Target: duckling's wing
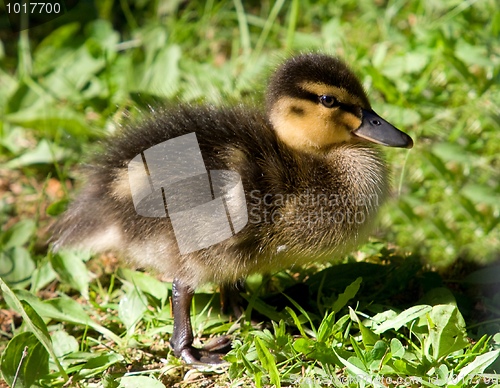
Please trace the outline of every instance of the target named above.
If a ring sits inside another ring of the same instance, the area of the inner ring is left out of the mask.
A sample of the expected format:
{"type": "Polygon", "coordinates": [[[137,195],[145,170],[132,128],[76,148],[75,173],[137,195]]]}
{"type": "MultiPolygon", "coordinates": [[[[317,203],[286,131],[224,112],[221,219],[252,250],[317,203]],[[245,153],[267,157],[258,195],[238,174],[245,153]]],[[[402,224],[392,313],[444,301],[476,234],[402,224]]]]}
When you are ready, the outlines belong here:
{"type": "Polygon", "coordinates": [[[228,170],[237,172],[242,178],[245,189],[253,187],[262,177],[260,163],[276,153],[276,138],[264,115],[258,111],[240,107],[226,108],[222,109],[210,106],[196,107],[189,105],[182,105],[172,109],[160,110],[138,125],[128,126],[104,142],[104,152],[96,156],[94,164],[89,167],[87,173],[87,182],[79,195],[66,212],[52,228],[54,250],[64,246],[85,247],[97,252],[109,250],[127,250],[132,243],[139,247],[142,239],[162,231],[166,239],[173,238],[171,224],[164,218],[150,218],[139,215],[134,207],[130,187],[148,190],[149,184],[144,175],[133,175],[128,167],[130,161],[145,151],[159,144],[194,132],[207,170],[228,170]]]}

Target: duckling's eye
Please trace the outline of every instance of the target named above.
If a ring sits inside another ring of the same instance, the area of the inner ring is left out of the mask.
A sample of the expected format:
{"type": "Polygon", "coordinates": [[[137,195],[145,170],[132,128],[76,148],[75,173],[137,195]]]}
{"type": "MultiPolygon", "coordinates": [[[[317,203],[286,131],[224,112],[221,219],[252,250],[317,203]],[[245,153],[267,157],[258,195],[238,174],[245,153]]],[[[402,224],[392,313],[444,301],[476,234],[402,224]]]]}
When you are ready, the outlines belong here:
{"type": "Polygon", "coordinates": [[[321,95],[319,98],[319,99],[323,106],[328,107],[326,108],[331,108],[339,104],[336,98],[332,96],[328,95],[321,95]]]}

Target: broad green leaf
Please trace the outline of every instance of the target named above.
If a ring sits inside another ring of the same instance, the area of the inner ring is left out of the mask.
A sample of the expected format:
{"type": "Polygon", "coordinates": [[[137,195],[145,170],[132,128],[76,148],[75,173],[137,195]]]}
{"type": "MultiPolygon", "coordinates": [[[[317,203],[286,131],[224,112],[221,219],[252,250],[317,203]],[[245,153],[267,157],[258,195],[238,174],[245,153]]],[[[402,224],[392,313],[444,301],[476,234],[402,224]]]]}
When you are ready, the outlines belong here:
{"type": "Polygon", "coordinates": [[[423,52],[414,51],[403,54],[402,56],[396,56],[390,57],[386,60],[382,69],[382,73],[389,78],[394,79],[398,79],[404,74],[419,72],[426,66],[429,60],[430,52],[423,52]]]}
{"type": "Polygon", "coordinates": [[[500,350],[494,350],[476,357],[475,360],[461,370],[457,377],[457,381],[461,381],[469,377],[473,377],[483,373],[486,368],[490,365],[498,358],[500,354],[500,350]]]}
{"type": "Polygon", "coordinates": [[[0,368],[5,381],[12,387],[17,372],[16,387],[29,388],[39,379],[45,376],[49,371],[48,365],[49,355],[45,348],[34,333],[30,332],[24,332],[15,336],[7,345],[2,355],[0,368]]]}
{"type": "Polygon", "coordinates": [[[318,342],[312,339],[300,338],[293,342],[293,349],[309,359],[310,360],[315,360],[319,361],[324,364],[338,365],[339,361],[336,356],[332,351],[330,346],[328,346],[324,343],[318,342]]]}
{"type": "Polygon", "coordinates": [[[135,92],[141,92],[156,96],[167,98],[174,96],[178,89],[180,73],[179,70],[179,61],[181,57],[181,50],[179,46],[175,45],[161,47],[157,52],[150,51],[147,55],[151,54],[151,64],[135,66],[133,71],[130,76],[130,91],[135,92]]]}
{"type": "Polygon", "coordinates": [[[74,300],[66,296],[45,301],[42,301],[35,296],[23,290],[18,290],[17,293],[24,299],[29,302],[33,308],[41,317],[58,320],[64,322],[74,323],[90,327],[121,346],[123,342],[121,338],[106,328],[91,320],[81,305],[74,300]]]}
{"type": "Polygon", "coordinates": [[[404,356],[405,352],[405,350],[402,344],[397,338],[392,338],[390,344],[391,353],[393,358],[400,359],[404,356]]]}
{"type": "Polygon", "coordinates": [[[393,364],[394,368],[401,373],[408,375],[410,374],[407,368],[409,364],[408,364],[406,360],[398,359],[393,362],[393,364]]]}
{"type": "Polygon", "coordinates": [[[491,187],[485,185],[471,184],[467,184],[460,192],[469,199],[475,204],[485,204],[499,208],[499,193],[491,187]]]}
{"type": "Polygon", "coordinates": [[[24,300],[20,300],[20,302],[24,311],[28,316],[31,321],[31,324],[37,329],[33,331],[39,334],[45,340],[41,340],[42,343],[46,342],[51,344],[51,340],[45,323],[42,319],[32,307],[29,303],[24,300]]]}
{"type": "Polygon", "coordinates": [[[332,309],[334,312],[338,312],[348,303],[350,299],[354,298],[357,293],[359,290],[362,281],[362,277],[358,277],[355,281],[348,286],[346,288],[344,292],[339,295],[337,300],[333,303],[332,309]]]}
{"type": "Polygon", "coordinates": [[[365,353],[365,361],[367,366],[369,370],[375,371],[380,370],[387,361],[389,356],[388,347],[387,343],[383,341],[379,340],[374,344],[372,349],[371,349],[365,353]]]}
{"type": "Polygon", "coordinates": [[[50,256],[50,261],[53,268],[59,276],[62,282],[69,284],[70,286],[79,291],[82,296],[86,299],[89,300],[89,295],[88,291],[90,280],[89,272],[85,264],[89,257],[89,253],[85,252],[70,250],[62,250],[57,253],[50,256]]]}
{"type": "MultiPolygon", "coordinates": [[[[47,131],[49,133],[55,134],[62,128],[67,133],[77,136],[83,137],[95,134],[87,122],[83,114],[66,105],[59,107],[53,106],[56,104],[48,104],[42,100],[34,105],[34,106],[8,114],[3,118],[8,122],[30,128],[47,131]]],[[[43,145],[32,151],[28,151],[30,155],[16,161],[11,161],[6,165],[10,168],[36,163],[50,163],[54,160],[58,161],[69,157],[70,153],[68,149],[53,145],[49,147],[48,141],[44,139],[39,142],[43,145]],[[52,157],[52,151],[55,157],[52,157]]]]}
{"type": "Polygon", "coordinates": [[[420,122],[421,117],[418,110],[405,108],[401,106],[395,105],[386,104],[382,104],[378,110],[377,108],[377,112],[383,115],[382,117],[391,117],[391,122],[392,122],[399,127],[408,127],[416,124],[420,122]]]}
{"type": "Polygon", "coordinates": [[[63,297],[54,299],[39,303],[35,306],[42,316],[55,319],[89,326],[109,339],[111,339],[119,345],[123,344],[123,340],[111,331],[91,320],[90,318],[79,303],[72,299],[67,297],[63,297]],[[43,313],[38,310],[40,308],[43,312],[43,313]]]}
{"type": "Polygon", "coordinates": [[[66,24],[54,30],[38,44],[35,50],[34,61],[33,68],[34,66],[34,72],[40,74],[48,71],[58,66],[61,58],[69,53],[73,49],[67,44],[74,40],[75,35],[80,27],[78,23],[75,22],[66,24]]]}
{"type": "Polygon", "coordinates": [[[351,375],[355,376],[358,381],[359,386],[363,386],[367,383],[371,383],[375,387],[380,388],[384,388],[386,387],[377,380],[378,379],[373,379],[371,374],[368,373],[359,366],[354,365],[353,363],[341,357],[334,349],[333,351],[336,355],[340,361],[347,369],[351,375]]]}
{"type": "MultiPolygon", "coordinates": [[[[350,356],[347,361],[358,368],[362,370],[367,372],[368,370],[366,366],[365,365],[365,360],[360,358],[356,356],[350,356]]],[[[342,362],[341,363],[342,365],[342,362]]]]}
{"type": "Polygon", "coordinates": [[[397,330],[406,324],[424,315],[432,310],[432,307],[427,305],[421,305],[417,306],[414,306],[398,314],[395,318],[389,319],[380,324],[374,331],[374,333],[379,334],[383,333],[388,330],[392,329],[397,330]]]}
{"type": "Polygon", "coordinates": [[[448,382],[449,376],[449,371],[448,367],[444,364],[440,364],[438,368],[435,369],[435,374],[437,378],[437,379],[433,378],[433,383],[439,386],[445,386],[449,381],[448,382]]]}
{"type": "Polygon", "coordinates": [[[398,314],[397,312],[391,309],[392,310],[386,310],[373,316],[371,319],[372,323],[371,327],[376,327],[386,321],[392,319],[397,318],[398,314]]]}
{"type": "Polygon", "coordinates": [[[118,32],[113,29],[113,25],[107,20],[101,19],[97,19],[90,24],[89,29],[91,34],[91,38],[87,40],[85,44],[88,45],[90,41],[95,42],[107,52],[105,53],[97,53],[101,55],[106,55],[106,59],[108,62],[112,60],[117,49],[117,45],[120,40],[120,36],[118,32]]]}
{"type": "Polygon", "coordinates": [[[468,65],[478,65],[482,67],[494,66],[493,62],[489,55],[485,46],[474,45],[468,44],[465,40],[459,39],[456,44],[455,53],[458,58],[468,65]]]}
{"type": "Polygon", "coordinates": [[[336,356],[332,351],[331,347],[324,343],[314,342],[313,351],[307,354],[305,354],[308,358],[312,360],[316,360],[320,362],[324,365],[329,364],[333,366],[335,365],[339,365],[339,361],[336,356]]]}
{"type": "Polygon", "coordinates": [[[25,300],[20,301],[12,290],[5,284],[0,277],[0,286],[5,298],[9,300],[10,303],[12,303],[15,310],[22,315],[24,322],[27,326],[30,329],[52,358],[64,380],[67,381],[68,377],[65,371],[55,355],[49,335],[45,324],[37,312],[33,309],[32,305],[25,300]]]}
{"type": "MultiPolygon", "coordinates": [[[[27,130],[20,126],[10,125],[10,129],[2,136],[0,136],[0,144],[7,149],[11,154],[16,155],[20,153],[24,148],[24,144],[26,141],[26,136],[27,130]]],[[[0,73],[0,85],[2,81],[1,78],[1,70],[0,73]]]]}
{"type": "Polygon", "coordinates": [[[54,351],[57,357],[61,358],[69,354],[73,353],[78,352],[79,348],[78,342],[74,337],[70,335],[65,331],[61,330],[56,330],[51,336],[54,351]]]}
{"type": "Polygon", "coordinates": [[[110,353],[106,354],[100,354],[93,357],[88,360],[82,367],[78,373],[79,376],[85,377],[89,377],[97,374],[102,372],[106,370],[111,366],[124,360],[123,356],[117,353],[110,353]]]}
{"type": "Polygon", "coordinates": [[[447,143],[437,143],[432,146],[432,152],[436,155],[442,160],[446,162],[453,161],[462,163],[466,164],[470,164],[473,157],[469,155],[464,148],[459,145],[455,143],[447,143]]]}
{"type": "Polygon", "coordinates": [[[141,291],[134,287],[130,287],[126,294],[120,299],[118,311],[118,315],[121,321],[126,325],[127,331],[129,335],[133,334],[135,328],[135,324],[137,323],[147,310],[147,300],[145,296],[141,291]]]}
{"type": "Polygon", "coordinates": [[[46,214],[52,216],[57,216],[63,213],[67,208],[68,202],[69,202],[67,198],[66,198],[59,200],[52,203],[48,206],[46,210],[46,214]]]}
{"type": "Polygon", "coordinates": [[[0,251],[0,276],[9,284],[18,288],[23,288],[29,283],[36,267],[28,250],[22,247],[17,246],[10,249],[0,251]]]}
{"type": "Polygon", "coordinates": [[[48,258],[42,261],[37,263],[37,268],[34,270],[30,280],[31,280],[31,292],[35,293],[44,287],[51,282],[56,279],[57,275],[50,264],[48,258]]]}
{"type": "Polygon", "coordinates": [[[118,276],[123,279],[129,282],[139,289],[143,292],[151,295],[157,299],[164,301],[168,298],[169,292],[172,286],[168,283],[160,281],[154,277],[148,274],[136,271],[131,270],[126,268],[119,268],[118,272],[118,276]]]}
{"type": "Polygon", "coordinates": [[[426,346],[426,352],[429,352],[429,347],[432,347],[432,356],[435,361],[444,356],[464,348],[469,344],[466,338],[465,323],[463,318],[455,305],[436,305],[428,315],[427,319],[428,323],[429,337],[426,346]]]}
{"type": "Polygon", "coordinates": [[[38,144],[35,149],[24,152],[21,156],[11,160],[5,165],[9,168],[17,168],[34,164],[51,164],[65,159],[71,154],[68,150],[51,143],[46,139],[42,139],[38,144]]]}
{"type": "Polygon", "coordinates": [[[303,354],[307,356],[307,355],[313,351],[315,342],[314,340],[302,337],[300,338],[299,338],[293,342],[293,348],[298,352],[303,354]]]}
{"type": "Polygon", "coordinates": [[[439,287],[429,290],[420,301],[423,304],[432,306],[441,305],[456,305],[456,301],[454,296],[452,292],[448,288],[442,287],[439,287]]]}
{"type": "Polygon", "coordinates": [[[30,219],[25,219],[18,222],[10,228],[5,232],[1,234],[0,243],[3,247],[3,249],[8,249],[21,246],[29,242],[36,230],[36,224],[34,220],[30,219]]]}
{"type": "Polygon", "coordinates": [[[120,379],[120,384],[118,388],[164,388],[165,386],[159,381],[149,377],[143,376],[125,376],[120,379]]]}
{"type": "Polygon", "coordinates": [[[41,83],[45,89],[49,91],[49,94],[59,100],[81,101],[84,97],[82,91],[89,81],[102,70],[105,64],[105,59],[101,56],[96,58],[91,53],[87,44],[79,47],[75,50],[73,50],[61,60],[60,65],[47,75],[44,78],[41,83]]]}
{"type": "MultiPolygon", "coordinates": [[[[19,85],[19,80],[14,76],[0,67],[0,85],[2,85],[2,93],[0,93],[0,107],[3,111],[4,106],[7,104],[9,98],[19,85]]],[[[0,53],[2,50],[3,46],[0,41],[0,53]]],[[[0,139],[2,138],[0,135],[0,139]]]]}
{"type": "Polygon", "coordinates": [[[358,325],[362,335],[363,340],[363,344],[367,347],[371,347],[372,346],[380,339],[378,335],[374,332],[366,327],[361,321],[355,312],[350,306],[349,308],[349,312],[352,320],[354,320],[358,325]]]}

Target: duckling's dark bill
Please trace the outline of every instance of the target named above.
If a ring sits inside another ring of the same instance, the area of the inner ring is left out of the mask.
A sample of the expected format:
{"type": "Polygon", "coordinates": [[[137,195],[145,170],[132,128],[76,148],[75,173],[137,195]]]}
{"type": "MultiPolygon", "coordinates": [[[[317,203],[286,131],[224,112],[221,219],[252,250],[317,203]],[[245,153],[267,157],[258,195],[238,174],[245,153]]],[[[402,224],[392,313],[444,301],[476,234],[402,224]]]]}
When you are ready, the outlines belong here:
{"type": "Polygon", "coordinates": [[[354,135],[375,143],[392,147],[409,148],[413,148],[413,141],[410,136],[398,129],[388,122],[383,119],[373,111],[362,110],[362,115],[363,114],[361,126],[353,132],[354,135]]]}

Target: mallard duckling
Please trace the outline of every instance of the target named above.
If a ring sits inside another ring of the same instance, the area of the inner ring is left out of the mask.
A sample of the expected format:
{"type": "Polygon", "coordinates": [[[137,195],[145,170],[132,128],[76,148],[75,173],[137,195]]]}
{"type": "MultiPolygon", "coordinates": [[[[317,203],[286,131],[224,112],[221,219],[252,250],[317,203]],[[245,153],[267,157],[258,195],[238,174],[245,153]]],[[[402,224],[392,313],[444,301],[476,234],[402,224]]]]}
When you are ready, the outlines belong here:
{"type": "Polygon", "coordinates": [[[362,241],[369,231],[378,210],[388,191],[387,166],[374,143],[387,146],[412,148],[412,139],[380,117],[374,112],[358,79],[341,60],[322,54],[303,54],[285,61],[270,79],[266,99],[267,111],[244,106],[223,107],[183,105],[155,112],[141,124],[128,127],[105,142],[105,150],[88,172],[88,182],[80,194],[54,227],[54,250],[66,246],[89,248],[97,252],[111,250],[118,253],[135,266],[151,269],[172,280],[174,327],[171,342],[175,355],[190,363],[198,363],[203,354],[192,346],[193,337],[190,320],[190,303],[195,289],[204,283],[233,284],[253,273],[267,273],[315,261],[326,260],[346,254],[362,241]],[[203,211],[197,205],[224,199],[209,211],[203,211]],[[225,213],[217,212],[222,202],[225,213]],[[174,211],[169,204],[176,202],[174,211]]]}

